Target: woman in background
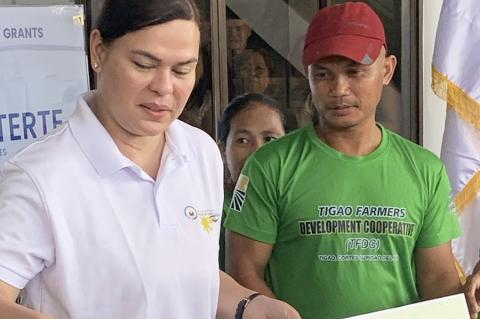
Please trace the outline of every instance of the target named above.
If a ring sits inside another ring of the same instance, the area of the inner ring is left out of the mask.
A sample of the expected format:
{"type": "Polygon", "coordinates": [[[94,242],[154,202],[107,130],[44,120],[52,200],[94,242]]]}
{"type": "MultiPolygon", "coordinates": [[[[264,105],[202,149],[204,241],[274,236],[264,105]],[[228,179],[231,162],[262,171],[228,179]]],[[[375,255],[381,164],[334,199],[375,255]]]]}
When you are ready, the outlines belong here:
{"type": "MultiPolygon", "coordinates": [[[[227,168],[226,172],[224,206],[224,214],[230,204],[233,190],[245,162],[250,155],[263,145],[284,135],[286,131],[285,122],[285,116],[275,100],[263,94],[255,93],[252,93],[239,96],[233,99],[224,111],[219,126],[219,134],[220,146],[223,156],[224,162],[227,168]]],[[[223,270],[225,266],[224,231],[222,226],[220,238],[220,251],[219,258],[220,268],[223,270]]]]}

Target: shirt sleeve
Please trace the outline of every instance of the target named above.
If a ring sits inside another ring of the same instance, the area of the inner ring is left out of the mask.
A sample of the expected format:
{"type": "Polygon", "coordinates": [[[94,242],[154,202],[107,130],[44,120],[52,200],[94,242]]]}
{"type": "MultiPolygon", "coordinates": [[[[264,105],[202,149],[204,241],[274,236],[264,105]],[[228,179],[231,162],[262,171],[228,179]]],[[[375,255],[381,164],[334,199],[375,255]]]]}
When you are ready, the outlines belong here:
{"type": "Polygon", "coordinates": [[[254,156],[251,156],[245,165],[235,187],[230,205],[228,210],[225,222],[225,228],[255,240],[271,244],[276,243],[278,223],[279,221],[278,214],[278,199],[277,188],[271,177],[267,174],[262,165],[254,156]]]}
{"type": "Polygon", "coordinates": [[[41,195],[31,178],[26,172],[12,163],[6,162],[4,165],[0,182],[0,280],[5,282],[19,289],[23,289],[27,283],[47,266],[53,262],[54,256],[53,239],[49,225],[46,211],[43,204],[41,195]]]}
{"type": "Polygon", "coordinates": [[[456,215],[455,205],[452,199],[450,182],[444,166],[442,165],[440,173],[434,174],[437,178],[437,182],[431,184],[434,186],[432,191],[428,192],[430,193],[429,203],[426,209],[422,229],[419,235],[417,242],[418,247],[428,248],[438,246],[460,236],[461,234],[461,230],[457,214],[456,215]]]}

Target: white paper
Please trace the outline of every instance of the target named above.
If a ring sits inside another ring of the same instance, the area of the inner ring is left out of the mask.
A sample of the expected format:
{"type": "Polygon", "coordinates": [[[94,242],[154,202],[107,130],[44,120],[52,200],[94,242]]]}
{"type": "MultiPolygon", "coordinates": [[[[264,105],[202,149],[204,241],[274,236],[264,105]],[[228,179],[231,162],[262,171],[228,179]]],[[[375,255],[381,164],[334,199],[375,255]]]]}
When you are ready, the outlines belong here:
{"type": "Polygon", "coordinates": [[[428,319],[432,318],[439,319],[470,319],[468,310],[465,298],[463,294],[459,294],[450,296],[412,304],[405,306],[385,310],[368,314],[347,318],[350,319],[428,319]]]}

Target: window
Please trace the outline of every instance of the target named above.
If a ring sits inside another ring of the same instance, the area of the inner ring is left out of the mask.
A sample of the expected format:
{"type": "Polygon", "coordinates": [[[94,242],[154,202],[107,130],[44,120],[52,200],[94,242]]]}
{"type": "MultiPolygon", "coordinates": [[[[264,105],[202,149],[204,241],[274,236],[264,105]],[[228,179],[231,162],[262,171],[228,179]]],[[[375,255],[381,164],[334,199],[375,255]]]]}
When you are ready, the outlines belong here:
{"type": "MultiPolygon", "coordinates": [[[[345,0],[196,0],[203,20],[202,31],[201,61],[197,70],[197,84],[181,118],[187,122],[204,130],[214,137],[218,118],[230,99],[239,94],[250,92],[263,92],[277,99],[287,115],[287,125],[291,129],[309,124],[315,115],[310,99],[308,84],[301,60],[304,37],[309,23],[319,8],[345,2],[345,0]]],[[[418,142],[419,134],[419,117],[418,42],[418,0],[366,0],[378,13],[385,25],[389,52],[395,55],[399,61],[392,83],[385,88],[383,98],[377,111],[377,118],[381,123],[413,141],[418,142]]],[[[87,23],[95,21],[104,0],[78,1],[47,1],[0,0],[0,5],[47,4],[63,4],[78,3],[87,5],[87,23]]]]}
{"type": "MultiPolygon", "coordinates": [[[[347,1],[285,0],[226,0],[226,21],[228,76],[225,80],[229,83],[229,99],[239,94],[250,92],[259,92],[268,94],[275,98],[284,109],[287,115],[287,123],[290,129],[310,124],[315,112],[311,102],[308,84],[301,60],[304,38],[309,23],[320,7],[338,4],[347,1]]],[[[415,141],[418,141],[418,102],[416,61],[411,59],[417,40],[415,22],[410,20],[414,5],[413,1],[404,0],[400,1],[390,0],[381,1],[371,0],[366,2],[372,6],[384,22],[389,53],[396,55],[399,62],[392,83],[385,87],[382,99],[377,110],[377,120],[385,126],[402,135],[415,141]]]]}

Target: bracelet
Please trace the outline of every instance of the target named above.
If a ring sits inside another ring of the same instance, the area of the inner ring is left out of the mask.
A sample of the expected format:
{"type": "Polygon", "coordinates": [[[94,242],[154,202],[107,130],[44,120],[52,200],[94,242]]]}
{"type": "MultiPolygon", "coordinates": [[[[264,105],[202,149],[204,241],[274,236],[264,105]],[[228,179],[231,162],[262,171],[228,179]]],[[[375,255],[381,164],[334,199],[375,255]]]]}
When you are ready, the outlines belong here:
{"type": "Polygon", "coordinates": [[[248,304],[255,298],[261,294],[257,292],[258,293],[254,293],[247,297],[244,297],[238,304],[235,315],[235,319],[241,319],[243,318],[243,314],[248,304]]]}

